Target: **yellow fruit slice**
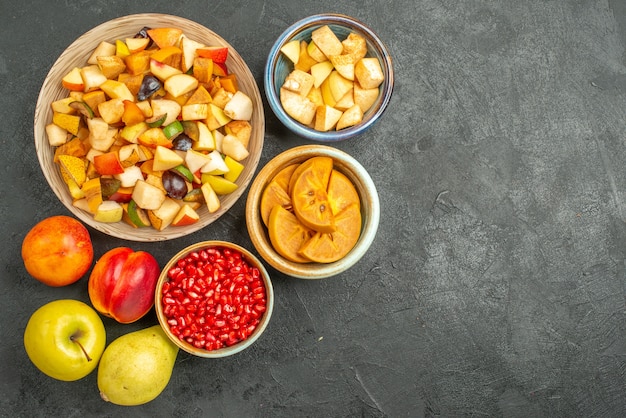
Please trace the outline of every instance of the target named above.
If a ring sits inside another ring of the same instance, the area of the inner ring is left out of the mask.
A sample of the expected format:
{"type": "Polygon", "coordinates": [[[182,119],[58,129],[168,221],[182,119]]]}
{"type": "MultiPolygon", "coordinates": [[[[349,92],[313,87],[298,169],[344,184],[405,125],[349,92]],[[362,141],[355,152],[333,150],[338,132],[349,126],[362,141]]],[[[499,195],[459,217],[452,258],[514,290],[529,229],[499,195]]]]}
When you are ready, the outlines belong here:
{"type": "Polygon", "coordinates": [[[316,231],[326,233],[335,231],[335,223],[334,218],[328,198],[327,189],[330,177],[333,167],[333,162],[332,158],[326,157],[312,157],[296,168],[292,176],[297,176],[290,186],[293,210],[299,221],[307,227],[316,231]]]}
{"type": "Polygon", "coordinates": [[[260,204],[260,209],[261,217],[265,225],[268,226],[269,222],[270,214],[274,206],[278,205],[290,210],[292,205],[291,203],[291,199],[284,188],[275,180],[272,180],[265,188],[262,194],[260,204]]]}
{"type": "Polygon", "coordinates": [[[338,260],[347,255],[357,242],[360,235],[361,227],[361,215],[358,203],[353,203],[335,216],[336,231],[331,233],[323,233],[317,232],[312,238],[302,245],[299,254],[304,257],[318,263],[330,263],[338,260]]]}
{"type": "Polygon", "coordinates": [[[360,199],[357,190],[351,181],[342,173],[336,170],[333,170],[330,177],[328,188],[328,197],[333,215],[336,215],[350,205],[355,203],[360,206],[360,199]]]}
{"type": "Polygon", "coordinates": [[[313,232],[299,222],[295,215],[279,205],[275,205],[271,210],[268,225],[268,231],[271,243],[274,248],[280,255],[293,262],[304,263],[311,262],[309,260],[298,253],[303,243],[309,240],[313,232]]]}

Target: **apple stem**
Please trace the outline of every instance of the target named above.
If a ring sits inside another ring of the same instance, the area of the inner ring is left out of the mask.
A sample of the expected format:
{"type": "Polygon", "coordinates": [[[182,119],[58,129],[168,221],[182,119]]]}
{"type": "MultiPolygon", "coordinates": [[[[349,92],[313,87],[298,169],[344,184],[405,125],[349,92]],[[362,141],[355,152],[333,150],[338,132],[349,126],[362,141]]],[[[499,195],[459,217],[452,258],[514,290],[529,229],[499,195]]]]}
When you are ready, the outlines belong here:
{"type": "Polygon", "coordinates": [[[84,354],[87,359],[88,362],[93,360],[91,358],[86,351],[83,346],[75,337],[76,336],[71,336],[70,339],[73,342],[79,345],[84,354]]]}

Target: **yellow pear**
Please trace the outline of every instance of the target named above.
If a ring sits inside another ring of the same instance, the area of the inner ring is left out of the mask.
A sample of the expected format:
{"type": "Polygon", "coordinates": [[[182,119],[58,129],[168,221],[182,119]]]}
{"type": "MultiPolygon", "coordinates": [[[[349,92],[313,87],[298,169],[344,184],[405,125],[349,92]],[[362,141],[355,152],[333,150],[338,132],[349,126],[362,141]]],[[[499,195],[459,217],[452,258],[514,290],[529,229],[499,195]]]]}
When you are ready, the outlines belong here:
{"type": "Polygon", "coordinates": [[[105,350],[100,360],[97,377],[98,387],[103,400],[119,405],[131,406],[144,404],[156,398],[165,388],[169,382],[179,349],[168,339],[159,324],[148,328],[123,335],[114,340],[105,350]]]}

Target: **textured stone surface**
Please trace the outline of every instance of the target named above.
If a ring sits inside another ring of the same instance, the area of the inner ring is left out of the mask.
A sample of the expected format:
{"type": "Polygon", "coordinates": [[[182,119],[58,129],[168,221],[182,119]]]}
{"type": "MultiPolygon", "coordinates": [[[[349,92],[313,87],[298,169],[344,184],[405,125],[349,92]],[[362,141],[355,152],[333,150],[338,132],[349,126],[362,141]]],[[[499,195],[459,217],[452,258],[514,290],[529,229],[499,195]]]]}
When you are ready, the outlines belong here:
{"type": "MultiPolygon", "coordinates": [[[[2,246],[0,345],[0,416],[120,416],[129,410],[106,404],[98,398],[95,373],[74,384],[54,381],[33,368],[22,347],[22,332],[31,313],[43,303],[66,296],[87,301],[86,279],[64,289],[47,288],[30,278],[21,264],[19,249],[25,232],[43,217],[67,213],[48,186],[40,170],[33,145],[33,112],[41,84],[54,60],[79,35],[107,19],[138,12],[172,13],[198,21],[226,38],[247,61],[261,88],[265,58],[275,38],[296,19],[332,10],[357,17],[377,31],[393,53],[396,76],[394,97],[382,120],[362,137],[335,145],[354,156],[368,169],[379,190],[382,212],[379,234],[367,255],[354,268],[332,279],[310,282],[291,279],[271,270],[277,299],[273,318],[264,336],[251,349],[225,360],[203,360],[180,354],[169,386],[156,401],[131,411],[134,416],[320,416],[410,417],[455,416],[617,417],[626,415],[626,308],[625,304],[626,250],[626,116],[626,5],[622,0],[502,1],[406,0],[387,2],[318,1],[302,4],[287,1],[243,2],[90,1],[70,2],[4,2],[0,4],[0,116],[2,196],[0,203],[2,246]]],[[[249,247],[242,200],[217,223],[188,237],[160,244],[129,244],[153,253],[162,265],[180,248],[202,239],[226,239],[249,247]]],[[[305,143],[287,132],[266,106],[266,138],[261,165],[286,148],[305,143]]],[[[156,322],[152,314],[138,323],[122,326],[105,319],[109,339],[156,322]]],[[[118,245],[130,245],[91,230],[97,256],[118,245]]]]}

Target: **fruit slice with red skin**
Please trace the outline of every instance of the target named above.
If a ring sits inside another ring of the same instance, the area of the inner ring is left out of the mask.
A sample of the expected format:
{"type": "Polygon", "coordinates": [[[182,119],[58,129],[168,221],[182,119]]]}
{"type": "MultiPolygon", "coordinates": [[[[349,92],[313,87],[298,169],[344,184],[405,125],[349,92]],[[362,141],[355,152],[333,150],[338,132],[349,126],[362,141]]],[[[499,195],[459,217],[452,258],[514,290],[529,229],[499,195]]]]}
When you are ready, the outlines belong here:
{"type": "Polygon", "coordinates": [[[333,160],[329,157],[313,157],[302,163],[294,172],[295,179],[292,183],[294,187],[290,187],[293,208],[296,216],[305,226],[316,231],[328,233],[335,231],[334,218],[328,198],[327,190],[329,181],[333,166],[333,160]]]}
{"type": "Polygon", "coordinates": [[[89,278],[88,291],[91,302],[95,309],[102,314],[124,324],[135,322],[149,312],[153,306],[156,285],[160,272],[159,264],[152,255],[144,251],[135,251],[127,247],[117,247],[106,252],[96,263],[89,278]]]}

